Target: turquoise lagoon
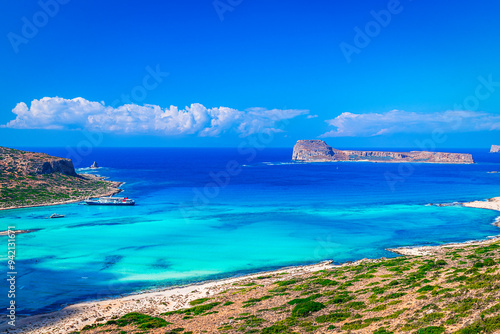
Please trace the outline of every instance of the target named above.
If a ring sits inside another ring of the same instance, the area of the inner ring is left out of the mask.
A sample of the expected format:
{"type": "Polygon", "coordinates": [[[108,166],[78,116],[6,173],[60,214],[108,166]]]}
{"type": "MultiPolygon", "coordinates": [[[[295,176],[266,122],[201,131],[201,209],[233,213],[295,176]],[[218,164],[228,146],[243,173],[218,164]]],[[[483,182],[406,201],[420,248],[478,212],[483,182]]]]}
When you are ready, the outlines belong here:
{"type": "MultiPolygon", "coordinates": [[[[500,170],[500,155],[489,154],[484,151],[472,151],[478,163],[474,165],[460,165],[345,163],[328,163],[306,164],[290,162],[291,149],[265,149],[254,156],[234,149],[157,149],[94,148],[91,154],[75,161],[78,168],[89,166],[94,160],[104,167],[92,172],[116,180],[125,182],[123,195],[134,198],[138,204],[133,207],[100,207],[71,204],[59,206],[0,211],[1,230],[13,225],[17,229],[38,229],[34,232],[16,236],[18,314],[35,314],[51,311],[76,302],[107,298],[144,290],[238,275],[287,266],[313,263],[328,259],[338,263],[363,258],[394,257],[386,248],[401,246],[436,244],[481,239],[500,234],[500,230],[492,224],[499,214],[492,211],[455,206],[439,207],[426,204],[476,200],[500,195],[500,174],[487,172],[500,170]],[[45,219],[54,212],[66,215],[65,219],[45,219]]],[[[68,150],[51,148],[36,150],[67,157],[68,150]]],[[[7,287],[3,281],[0,288],[7,291],[7,287]]],[[[5,264],[6,251],[0,256],[5,264]]],[[[6,292],[0,299],[7,303],[6,292]]],[[[0,237],[5,244],[7,237],[0,237]]]]}

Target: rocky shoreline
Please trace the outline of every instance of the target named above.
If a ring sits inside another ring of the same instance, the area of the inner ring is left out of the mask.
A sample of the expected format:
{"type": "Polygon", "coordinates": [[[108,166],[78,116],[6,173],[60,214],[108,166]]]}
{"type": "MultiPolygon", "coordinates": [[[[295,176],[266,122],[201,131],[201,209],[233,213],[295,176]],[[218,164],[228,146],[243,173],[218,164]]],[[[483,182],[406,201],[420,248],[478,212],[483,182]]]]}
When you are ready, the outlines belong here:
{"type": "MultiPolygon", "coordinates": [[[[110,187],[106,191],[91,193],[90,197],[101,197],[112,196],[122,192],[123,189],[118,188],[124,184],[124,182],[112,181],[105,180],[105,178],[91,174],[78,174],[79,176],[89,180],[106,182],[110,187]]],[[[82,196],[64,201],[50,201],[50,200],[45,203],[39,203],[31,205],[21,205],[6,207],[0,207],[0,210],[9,210],[25,208],[40,207],[61,205],[75,203],[80,202],[84,200],[89,197],[89,196],[82,196]]]]}

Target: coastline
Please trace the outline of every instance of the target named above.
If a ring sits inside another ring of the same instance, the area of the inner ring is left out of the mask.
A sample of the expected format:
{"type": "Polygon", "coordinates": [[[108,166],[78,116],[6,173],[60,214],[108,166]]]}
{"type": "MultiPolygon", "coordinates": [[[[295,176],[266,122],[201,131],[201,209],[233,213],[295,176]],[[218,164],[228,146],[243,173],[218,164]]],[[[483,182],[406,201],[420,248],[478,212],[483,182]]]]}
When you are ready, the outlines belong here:
{"type": "MultiPolygon", "coordinates": [[[[92,178],[107,182],[113,187],[108,191],[101,193],[92,194],[91,198],[92,197],[101,197],[112,196],[122,192],[123,189],[118,188],[124,184],[124,182],[114,181],[109,181],[104,179],[104,177],[96,176],[92,174],[78,174],[79,176],[83,176],[87,178],[92,178]]],[[[3,210],[10,210],[26,208],[41,207],[61,205],[75,203],[80,202],[88,197],[81,196],[80,197],[65,201],[49,202],[30,205],[17,206],[5,207],[0,207],[0,211],[3,210]]]]}
{"type": "MultiPolygon", "coordinates": [[[[462,203],[462,206],[466,207],[484,209],[492,210],[496,211],[500,211],[500,197],[495,197],[482,201],[475,201],[464,203],[462,203]]],[[[496,222],[495,225],[500,227],[500,222],[496,222]]]]}
{"type": "MultiPolygon", "coordinates": [[[[18,318],[15,330],[8,326],[6,322],[0,322],[0,330],[12,329],[8,333],[29,333],[33,334],[56,333],[67,333],[81,330],[85,326],[97,323],[103,319],[109,319],[119,317],[131,312],[135,312],[151,314],[159,314],[189,307],[191,301],[202,298],[212,298],[236,286],[245,287],[245,283],[264,277],[269,285],[281,280],[288,280],[293,278],[315,273],[323,270],[344,267],[353,267],[363,264],[376,263],[387,259],[383,257],[374,259],[362,259],[335,265],[331,260],[309,265],[287,267],[271,271],[266,271],[235,277],[201,282],[155,290],[150,290],[119,297],[95,301],[90,301],[69,305],[60,310],[48,313],[18,318]]],[[[453,243],[431,246],[411,246],[385,249],[400,256],[417,257],[424,256],[441,255],[450,249],[457,249],[470,246],[485,246],[500,241],[500,234],[485,240],[472,240],[459,243],[453,243]]]]}
{"type": "MultiPolygon", "coordinates": [[[[10,333],[67,333],[80,330],[83,326],[95,324],[104,319],[119,317],[131,312],[158,314],[185,308],[190,306],[189,302],[201,298],[213,297],[236,286],[244,286],[248,282],[264,275],[269,284],[279,280],[288,279],[314,273],[322,270],[347,266],[355,266],[365,263],[375,263],[386,259],[382,257],[375,259],[363,259],[356,261],[333,265],[331,261],[324,261],[316,264],[281,268],[276,270],[259,272],[242,276],[199,282],[186,285],[138,292],[129,295],[68,305],[62,309],[48,313],[17,318],[16,329],[12,329],[6,322],[0,322],[0,330],[6,330],[10,333]]],[[[473,246],[484,246],[500,241],[500,234],[485,240],[476,240],[431,246],[410,246],[385,249],[398,255],[413,257],[443,254],[449,249],[473,246]]],[[[477,208],[500,211],[500,196],[483,201],[476,201],[459,204],[465,207],[477,208]]],[[[500,222],[495,222],[494,225],[499,226],[500,222]]]]}
{"type": "Polygon", "coordinates": [[[265,271],[241,276],[195,283],[182,286],[176,286],[158,290],[152,290],[131,294],[126,296],[86,302],[69,305],[58,311],[24,317],[19,317],[16,321],[16,330],[9,326],[6,321],[0,322],[0,330],[6,331],[10,329],[9,333],[66,333],[77,331],[86,325],[90,325],[102,318],[110,318],[114,316],[120,316],[132,312],[150,312],[154,309],[155,313],[167,312],[190,306],[189,302],[196,299],[214,296],[241,283],[266,275],[274,275],[276,280],[287,279],[304,274],[311,273],[339,266],[354,265],[368,261],[372,262],[377,260],[362,259],[358,261],[333,266],[332,261],[324,261],[316,264],[287,267],[271,271],[265,271]]]}
{"type": "Polygon", "coordinates": [[[446,249],[461,248],[465,246],[483,246],[488,245],[495,242],[500,241],[500,235],[492,236],[485,240],[475,240],[467,241],[459,243],[452,243],[434,246],[408,246],[404,247],[390,248],[386,249],[386,250],[402,256],[421,256],[432,255],[446,249]]]}

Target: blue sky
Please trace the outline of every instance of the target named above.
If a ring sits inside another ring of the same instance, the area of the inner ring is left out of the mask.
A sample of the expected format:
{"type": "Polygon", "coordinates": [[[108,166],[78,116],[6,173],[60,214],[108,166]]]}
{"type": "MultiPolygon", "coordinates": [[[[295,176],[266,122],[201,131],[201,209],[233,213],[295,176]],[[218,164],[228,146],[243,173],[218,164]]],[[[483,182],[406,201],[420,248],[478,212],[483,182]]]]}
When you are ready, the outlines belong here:
{"type": "Polygon", "coordinates": [[[395,147],[436,148],[483,147],[500,143],[500,46],[498,42],[500,2],[490,0],[481,2],[413,0],[389,1],[274,1],[266,0],[103,1],[51,0],[38,2],[9,0],[0,14],[0,65],[2,98],[0,102],[0,145],[17,147],[36,146],[76,146],[90,136],[99,136],[99,146],[236,146],[246,143],[249,136],[268,135],[270,146],[291,147],[296,140],[324,138],[333,147],[395,147]]]}

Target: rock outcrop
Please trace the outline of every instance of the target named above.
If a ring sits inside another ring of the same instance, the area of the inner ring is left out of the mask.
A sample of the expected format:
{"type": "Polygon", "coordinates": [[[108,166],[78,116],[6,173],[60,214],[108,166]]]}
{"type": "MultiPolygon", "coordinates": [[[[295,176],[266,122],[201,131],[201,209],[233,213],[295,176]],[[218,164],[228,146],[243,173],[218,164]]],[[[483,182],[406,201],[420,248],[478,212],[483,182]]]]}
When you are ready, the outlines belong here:
{"type": "Polygon", "coordinates": [[[25,151],[2,147],[0,147],[0,168],[19,175],[24,175],[33,174],[37,175],[59,173],[71,176],[77,176],[72,160],[53,156],[43,153],[25,151]]]}
{"type": "Polygon", "coordinates": [[[490,152],[491,153],[500,153],[500,145],[492,145],[490,152]]]}
{"type": "Polygon", "coordinates": [[[72,160],[68,159],[54,159],[56,160],[47,161],[40,163],[32,163],[31,169],[37,174],[43,174],[60,173],[71,176],[77,176],[72,160]]]}
{"type": "Polygon", "coordinates": [[[59,204],[79,201],[89,197],[99,197],[112,195],[121,191],[119,182],[106,181],[96,175],[86,174],[77,175],[72,160],[53,156],[44,153],[23,151],[4,147],[0,147],[0,210],[4,209],[59,204]]]}
{"type": "Polygon", "coordinates": [[[331,147],[321,140],[298,140],[294,148],[292,159],[298,161],[315,162],[338,161],[360,161],[383,162],[408,162],[431,163],[468,164],[475,163],[471,154],[420,151],[400,152],[370,151],[340,150],[331,147]]]}

